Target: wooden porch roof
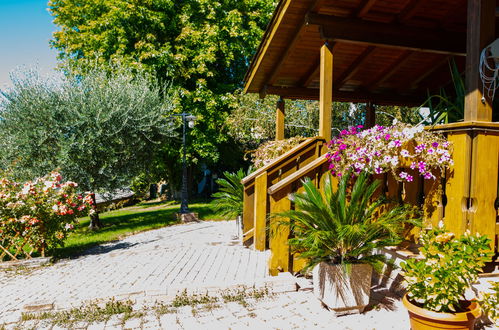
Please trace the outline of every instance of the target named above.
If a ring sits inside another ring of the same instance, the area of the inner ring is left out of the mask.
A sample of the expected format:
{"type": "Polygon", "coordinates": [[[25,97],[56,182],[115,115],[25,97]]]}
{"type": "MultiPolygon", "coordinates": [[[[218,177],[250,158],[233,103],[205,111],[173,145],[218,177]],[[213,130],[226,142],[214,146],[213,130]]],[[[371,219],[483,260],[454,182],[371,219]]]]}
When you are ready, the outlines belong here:
{"type": "Polygon", "coordinates": [[[448,60],[453,56],[460,70],[464,70],[466,50],[467,0],[281,0],[267,29],[245,78],[245,92],[280,95],[285,98],[298,99],[319,99],[319,50],[326,40],[333,50],[333,101],[372,102],[379,104],[420,105],[426,98],[428,90],[433,91],[451,82],[448,60]]]}

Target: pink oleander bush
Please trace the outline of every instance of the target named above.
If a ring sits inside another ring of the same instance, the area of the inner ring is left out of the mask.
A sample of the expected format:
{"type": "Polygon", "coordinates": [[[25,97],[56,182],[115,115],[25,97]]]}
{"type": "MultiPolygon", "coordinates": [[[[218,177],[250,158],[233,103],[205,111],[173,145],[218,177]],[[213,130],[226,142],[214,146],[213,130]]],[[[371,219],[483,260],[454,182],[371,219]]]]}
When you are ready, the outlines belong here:
{"type": "MultiPolygon", "coordinates": [[[[78,217],[89,211],[93,202],[90,195],[83,196],[77,193],[77,184],[73,182],[62,182],[61,174],[53,172],[48,175],[22,184],[0,177],[0,245],[15,255],[20,248],[37,251],[43,254],[46,249],[52,249],[58,246],[62,246],[69,232],[73,229],[78,217]]],[[[1,254],[6,251],[2,249],[1,254]]]]}
{"type": "Polygon", "coordinates": [[[401,123],[397,123],[389,127],[377,126],[363,131],[361,125],[341,131],[340,136],[330,141],[327,157],[329,161],[332,174],[339,176],[351,170],[356,174],[365,171],[371,174],[392,173],[396,180],[410,182],[415,178],[406,171],[408,167],[426,179],[435,179],[435,170],[442,171],[453,163],[451,155],[451,145],[443,136],[424,130],[423,126],[412,126],[401,123]]]}

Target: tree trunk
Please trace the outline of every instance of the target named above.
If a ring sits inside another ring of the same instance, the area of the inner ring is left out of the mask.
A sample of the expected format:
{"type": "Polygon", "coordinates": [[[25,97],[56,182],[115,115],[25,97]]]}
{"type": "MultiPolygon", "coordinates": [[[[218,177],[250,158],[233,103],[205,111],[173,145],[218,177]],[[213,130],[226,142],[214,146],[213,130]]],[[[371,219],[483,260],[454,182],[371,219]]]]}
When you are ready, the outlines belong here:
{"type": "Polygon", "coordinates": [[[90,215],[90,220],[89,229],[93,230],[97,230],[101,228],[102,228],[102,224],[100,220],[99,214],[97,209],[96,202],[95,193],[93,193],[91,194],[93,203],[92,206],[92,211],[90,215]]]}

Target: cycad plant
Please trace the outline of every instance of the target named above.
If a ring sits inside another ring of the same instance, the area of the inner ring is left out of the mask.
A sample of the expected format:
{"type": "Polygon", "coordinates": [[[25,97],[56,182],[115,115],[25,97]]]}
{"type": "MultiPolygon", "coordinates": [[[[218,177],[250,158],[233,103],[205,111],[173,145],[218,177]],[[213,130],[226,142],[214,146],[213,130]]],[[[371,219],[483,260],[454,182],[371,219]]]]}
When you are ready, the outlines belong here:
{"type": "Polygon", "coordinates": [[[240,168],[236,173],[224,172],[224,178],[219,178],[216,182],[219,186],[219,191],[211,196],[215,198],[212,203],[216,211],[225,219],[234,219],[243,213],[243,198],[244,188],[241,181],[247,174],[240,168]]]}
{"type": "Polygon", "coordinates": [[[380,181],[370,182],[368,174],[363,172],[353,180],[349,173],[341,177],[336,192],[333,186],[330,174],[325,179],[323,192],[319,191],[311,180],[307,179],[303,182],[304,192],[292,195],[295,205],[295,209],[277,214],[277,216],[290,219],[289,223],[293,239],[289,239],[289,243],[293,251],[299,253],[301,258],[306,258],[308,262],[304,270],[309,269],[322,261],[347,266],[351,264],[363,263],[372,265],[376,271],[381,271],[386,258],[379,254],[375,254],[375,250],[382,247],[395,245],[401,242],[405,223],[419,224],[419,220],[415,219],[416,210],[408,205],[395,205],[388,203],[384,197],[374,197],[375,192],[380,185],[380,181]],[[355,179],[353,186],[348,183],[355,179]]]}

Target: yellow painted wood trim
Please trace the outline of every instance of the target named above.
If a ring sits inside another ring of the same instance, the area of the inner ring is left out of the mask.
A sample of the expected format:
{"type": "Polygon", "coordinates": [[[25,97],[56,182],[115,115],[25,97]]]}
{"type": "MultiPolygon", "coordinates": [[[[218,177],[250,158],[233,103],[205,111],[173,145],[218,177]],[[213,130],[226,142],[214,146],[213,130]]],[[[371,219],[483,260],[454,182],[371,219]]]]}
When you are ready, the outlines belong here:
{"type": "Polygon", "coordinates": [[[261,251],[265,250],[266,241],[267,209],[267,174],[268,173],[264,172],[255,179],[255,187],[254,210],[254,245],[255,249],[261,251]]]}
{"type": "Polygon", "coordinates": [[[465,129],[479,129],[484,130],[499,131],[499,122],[472,121],[463,121],[465,122],[460,122],[431,126],[427,126],[426,129],[433,131],[451,131],[465,129]]]}
{"type": "Polygon", "coordinates": [[[328,44],[324,44],[320,50],[320,80],[319,103],[319,135],[323,136],[328,142],[331,138],[332,118],[332,102],[333,94],[332,96],[333,86],[333,53],[328,44]]]}
{"type": "Polygon", "coordinates": [[[272,195],[296,181],[300,179],[312,171],[318,168],[327,162],[326,153],[315,160],[305,166],[294,173],[268,188],[268,194],[272,195]]]}

